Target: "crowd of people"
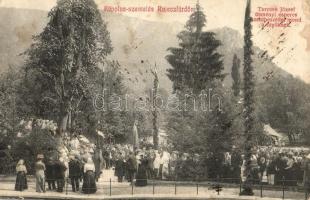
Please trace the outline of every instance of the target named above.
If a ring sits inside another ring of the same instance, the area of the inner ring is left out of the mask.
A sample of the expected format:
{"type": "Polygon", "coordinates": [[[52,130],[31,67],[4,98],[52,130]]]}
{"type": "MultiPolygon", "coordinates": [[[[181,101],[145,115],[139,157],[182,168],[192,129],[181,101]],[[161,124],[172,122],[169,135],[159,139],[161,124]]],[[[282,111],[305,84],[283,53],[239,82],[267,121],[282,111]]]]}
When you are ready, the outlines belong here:
{"type": "MultiPolygon", "coordinates": [[[[310,168],[310,152],[308,149],[298,148],[287,148],[265,147],[259,147],[253,149],[251,153],[250,164],[250,170],[251,177],[254,183],[259,184],[282,185],[291,186],[304,185],[308,183],[310,168]]],[[[220,156],[211,156],[210,159],[214,161],[208,163],[214,163],[209,166],[209,177],[213,178],[218,177],[225,181],[237,181],[241,178],[244,182],[246,178],[245,169],[246,169],[244,155],[243,155],[233,148],[232,152],[226,152],[220,156]]]]}
{"type": "MultiPolygon", "coordinates": [[[[45,192],[45,181],[49,190],[55,190],[59,192],[63,192],[66,177],[70,181],[73,192],[79,191],[81,181],[82,183],[82,192],[89,194],[96,192],[96,182],[105,169],[113,169],[118,182],[122,182],[126,181],[137,186],[146,186],[149,179],[172,180],[193,180],[197,181],[202,180],[212,180],[238,183],[246,180],[244,155],[238,149],[233,146],[231,152],[217,153],[211,153],[204,157],[198,154],[192,154],[160,149],[155,151],[152,147],[143,147],[134,151],[132,145],[108,145],[104,148],[90,145],[89,148],[81,148],[82,139],[73,138],[67,144],[70,150],[66,158],[65,150],[61,150],[56,153],[58,157],[52,152],[45,156],[39,154],[35,165],[36,189],[37,192],[45,192]]],[[[257,184],[262,184],[295,186],[302,185],[309,186],[310,168],[310,153],[309,149],[293,148],[258,147],[253,149],[251,153],[250,172],[253,182],[257,184]]],[[[20,191],[27,188],[27,170],[22,159],[17,164],[16,169],[17,175],[15,189],[20,191]]]]}
{"type": "MultiPolygon", "coordinates": [[[[65,179],[69,178],[71,182],[73,192],[76,192],[80,190],[80,182],[83,182],[82,188],[82,192],[88,194],[95,193],[96,191],[95,165],[91,157],[86,162],[80,161],[79,158],[72,156],[70,157],[70,161],[67,166],[62,157],[57,160],[50,159],[49,157],[45,163],[43,154],[40,154],[37,157],[37,161],[35,165],[36,192],[42,193],[46,191],[46,183],[49,190],[52,191],[63,192],[65,185],[65,179]],[[66,171],[68,171],[68,178],[66,175],[66,171]]],[[[20,159],[16,167],[17,176],[16,179],[15,190],[22,191],[28,188],[27,179],[26,175],[27,171],[24,160],[20,159]]]]}
{"type": "MultiPolygon", "coordinates": [[[[69,180],[71,184],[73,193],[81,190],[84,193],[88,194],[95,193],[97,189],[96,186],[96,181],[100,176],[103,165],[102,151],[97,147],[97,148],[83,136],[79,137],[75,136],[69,140],[69,138],[65,139],[63,144],[57,149],[49,149],[46,155],[38,154],[36,160],[35,167],[36,191],[41,193],[46,191],[46,188],[51,191],[64,192],[65,180],[69,180]],[[80,184],[82,181],[82,186],[80,189],[80,184]]],[[[27,171],[25,163],[22,158],[17,164],[16,169],[17,175],[15,187],[15,190],[22,191],[28,188],[26,175],[27,171]]]]}
{"type": "Polygon", "coordinates": [[[261,182],[270,184],[275,185],[283,184],[289,186],[295,186],[299,185],[308,184],[309,173],[310,169],[309,163],[310,159],[310,153],[308,149],[296,148],[285,148],[262,147],[253,151],[251,159],[254,177],[257,181],[257,179],[261,182]]]}
{"type": "MultiPolygon", "coordinates": [[[[144,176],[138,178],[154,179],[179,180],[214,180],[219,181],[240,183],[240,181],[245,181],[246,177],[246,163],[245,158],[241,151],[233,146],[231,152],[217,153],[211,153],[205,158],[198,154],[191,154],[174,151],[153,150],[152,148],[144,148],[138,151],[136,159],[142,166],[144,176]]],[[[306,148],[296,148],[264,147],[254,147],[251,153],[250,164],[250,173],[254,184],[284,185],[289,186],[303,186],[309,184],[310,166],[310,151],[306,148]]],[[[135,168],[133,162],[133,155],[126,153],[128,147],[117,146],[112,148],[109,155],[104,158],[115,167],[115,172],[121,182],[124,177],[131,181],[131,174],[135,168]]]]}

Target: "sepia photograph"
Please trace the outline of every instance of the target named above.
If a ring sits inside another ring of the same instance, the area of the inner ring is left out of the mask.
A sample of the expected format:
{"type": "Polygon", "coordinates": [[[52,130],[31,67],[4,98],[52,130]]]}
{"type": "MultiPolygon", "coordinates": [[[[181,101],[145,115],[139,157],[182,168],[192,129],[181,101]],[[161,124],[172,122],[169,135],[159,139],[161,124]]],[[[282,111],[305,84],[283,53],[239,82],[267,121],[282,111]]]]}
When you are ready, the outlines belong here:
{"type": "Polygon", "coordinates": [[[310,0],[0,0],[0,200],[34,199],[39,200],[136,200],[196,200],[310,200],[310,0]]]}

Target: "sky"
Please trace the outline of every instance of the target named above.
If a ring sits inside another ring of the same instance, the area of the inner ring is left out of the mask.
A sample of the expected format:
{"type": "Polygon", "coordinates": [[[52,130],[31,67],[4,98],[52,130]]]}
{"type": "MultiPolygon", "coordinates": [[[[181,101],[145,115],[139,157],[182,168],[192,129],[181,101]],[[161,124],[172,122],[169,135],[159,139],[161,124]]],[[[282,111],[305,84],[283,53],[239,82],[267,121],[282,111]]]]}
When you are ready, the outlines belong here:
{"type": "MultiPolygon", "coordinates": [[[[252,16],[255,17],[255,13],[260,8],[269,8],[276,7],[295,8],[294,12],[301,18],[301,22],[292,23],[290,27],[283,28],[281,27],[270,28],[266,27],[262,30],[259,22],[253,22],[253,38],[254,44],[262,49],[267,51],[270,56],[274,56],[273,60],[278,66],[309,83],[310,83],[310,5],[309,0],[252,0],[252,16]],[[278,39],[283,32],[285,37],[278,39]]],[[[200,0],[199,4],[205,9],[203,10],[207,17],[207,29],[220,28],[226,26],[237,30],[243,35],[243,23],[246,0],[200,0]]],[[[152,6],[156,8],[159,6],[187,6],[194,7],[198,0],[95,0],[99,9],[104,9],[105,6],[152,6]]],[[[127,16],[141,18],[146,20],[168,22],[166,23],[177,22],[184,23],[188,18],[191,13],[159,13],[155,11],[151,13],[139,12],[133,13],[123,12],[122,14],[127,16]]],[[[29,9],[49,10],[56,5],[56,0],[0,0],[0,7],[9,7],[29,9]]]]}

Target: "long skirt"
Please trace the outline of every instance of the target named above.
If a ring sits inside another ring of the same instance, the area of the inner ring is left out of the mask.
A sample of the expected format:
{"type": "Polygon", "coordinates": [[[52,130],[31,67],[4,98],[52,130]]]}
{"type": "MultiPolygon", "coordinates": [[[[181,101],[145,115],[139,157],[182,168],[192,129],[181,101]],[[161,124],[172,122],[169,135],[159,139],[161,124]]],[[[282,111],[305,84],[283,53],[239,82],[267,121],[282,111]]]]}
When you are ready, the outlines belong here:
{"type": "Polygon", "coordinates": [[[43,170],[39,170],[41,171],[37,171],[35,177],[36,175],[36,192],[42,193],[40,192],[45,192],[45,175],[43,170]]]}
{"type": "Polygon", "coordinates": [[[146,166],[140,166],[138,169],[136,176],[136,184],[134,185],[139,186],[146,186],[147,184],[147,171],[145,167],[146,166]]]}
{"type": "Polygon", "coordinates": [[[268,174],[268,184],[273,185],[275,184],[275,174],[268,174]]]}
{"type": "Polygon", "coordinates": [[[16,191],[22,191],[26,189],[28,189],[27,180],[25,172],[18,172],[17,174],[15,188],[16,191]]]}
{"type": "Polygon", "coordinates": [[[87,171],[84,175],[83,181],[82,192],[86,194],[91,194],[96,192],[97,188],[96,189],[96,184],[95,173],[92,171],[87,171]]]}

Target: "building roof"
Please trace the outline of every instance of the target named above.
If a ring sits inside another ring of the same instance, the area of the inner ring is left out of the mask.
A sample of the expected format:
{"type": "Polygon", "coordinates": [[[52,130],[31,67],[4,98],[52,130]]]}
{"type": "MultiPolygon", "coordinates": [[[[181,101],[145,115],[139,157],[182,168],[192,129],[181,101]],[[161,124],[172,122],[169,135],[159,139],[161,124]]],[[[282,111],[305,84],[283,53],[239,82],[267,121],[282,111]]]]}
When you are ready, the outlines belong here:
{"type": "Polygon", "coordinates": [[[287,137],[285,133],[283,133],[279,132],[272,128],[269,124],[265,124],[264,127],[264,133],[267,135],[275,137],[281,140],[286,139],[287,137]]]}

